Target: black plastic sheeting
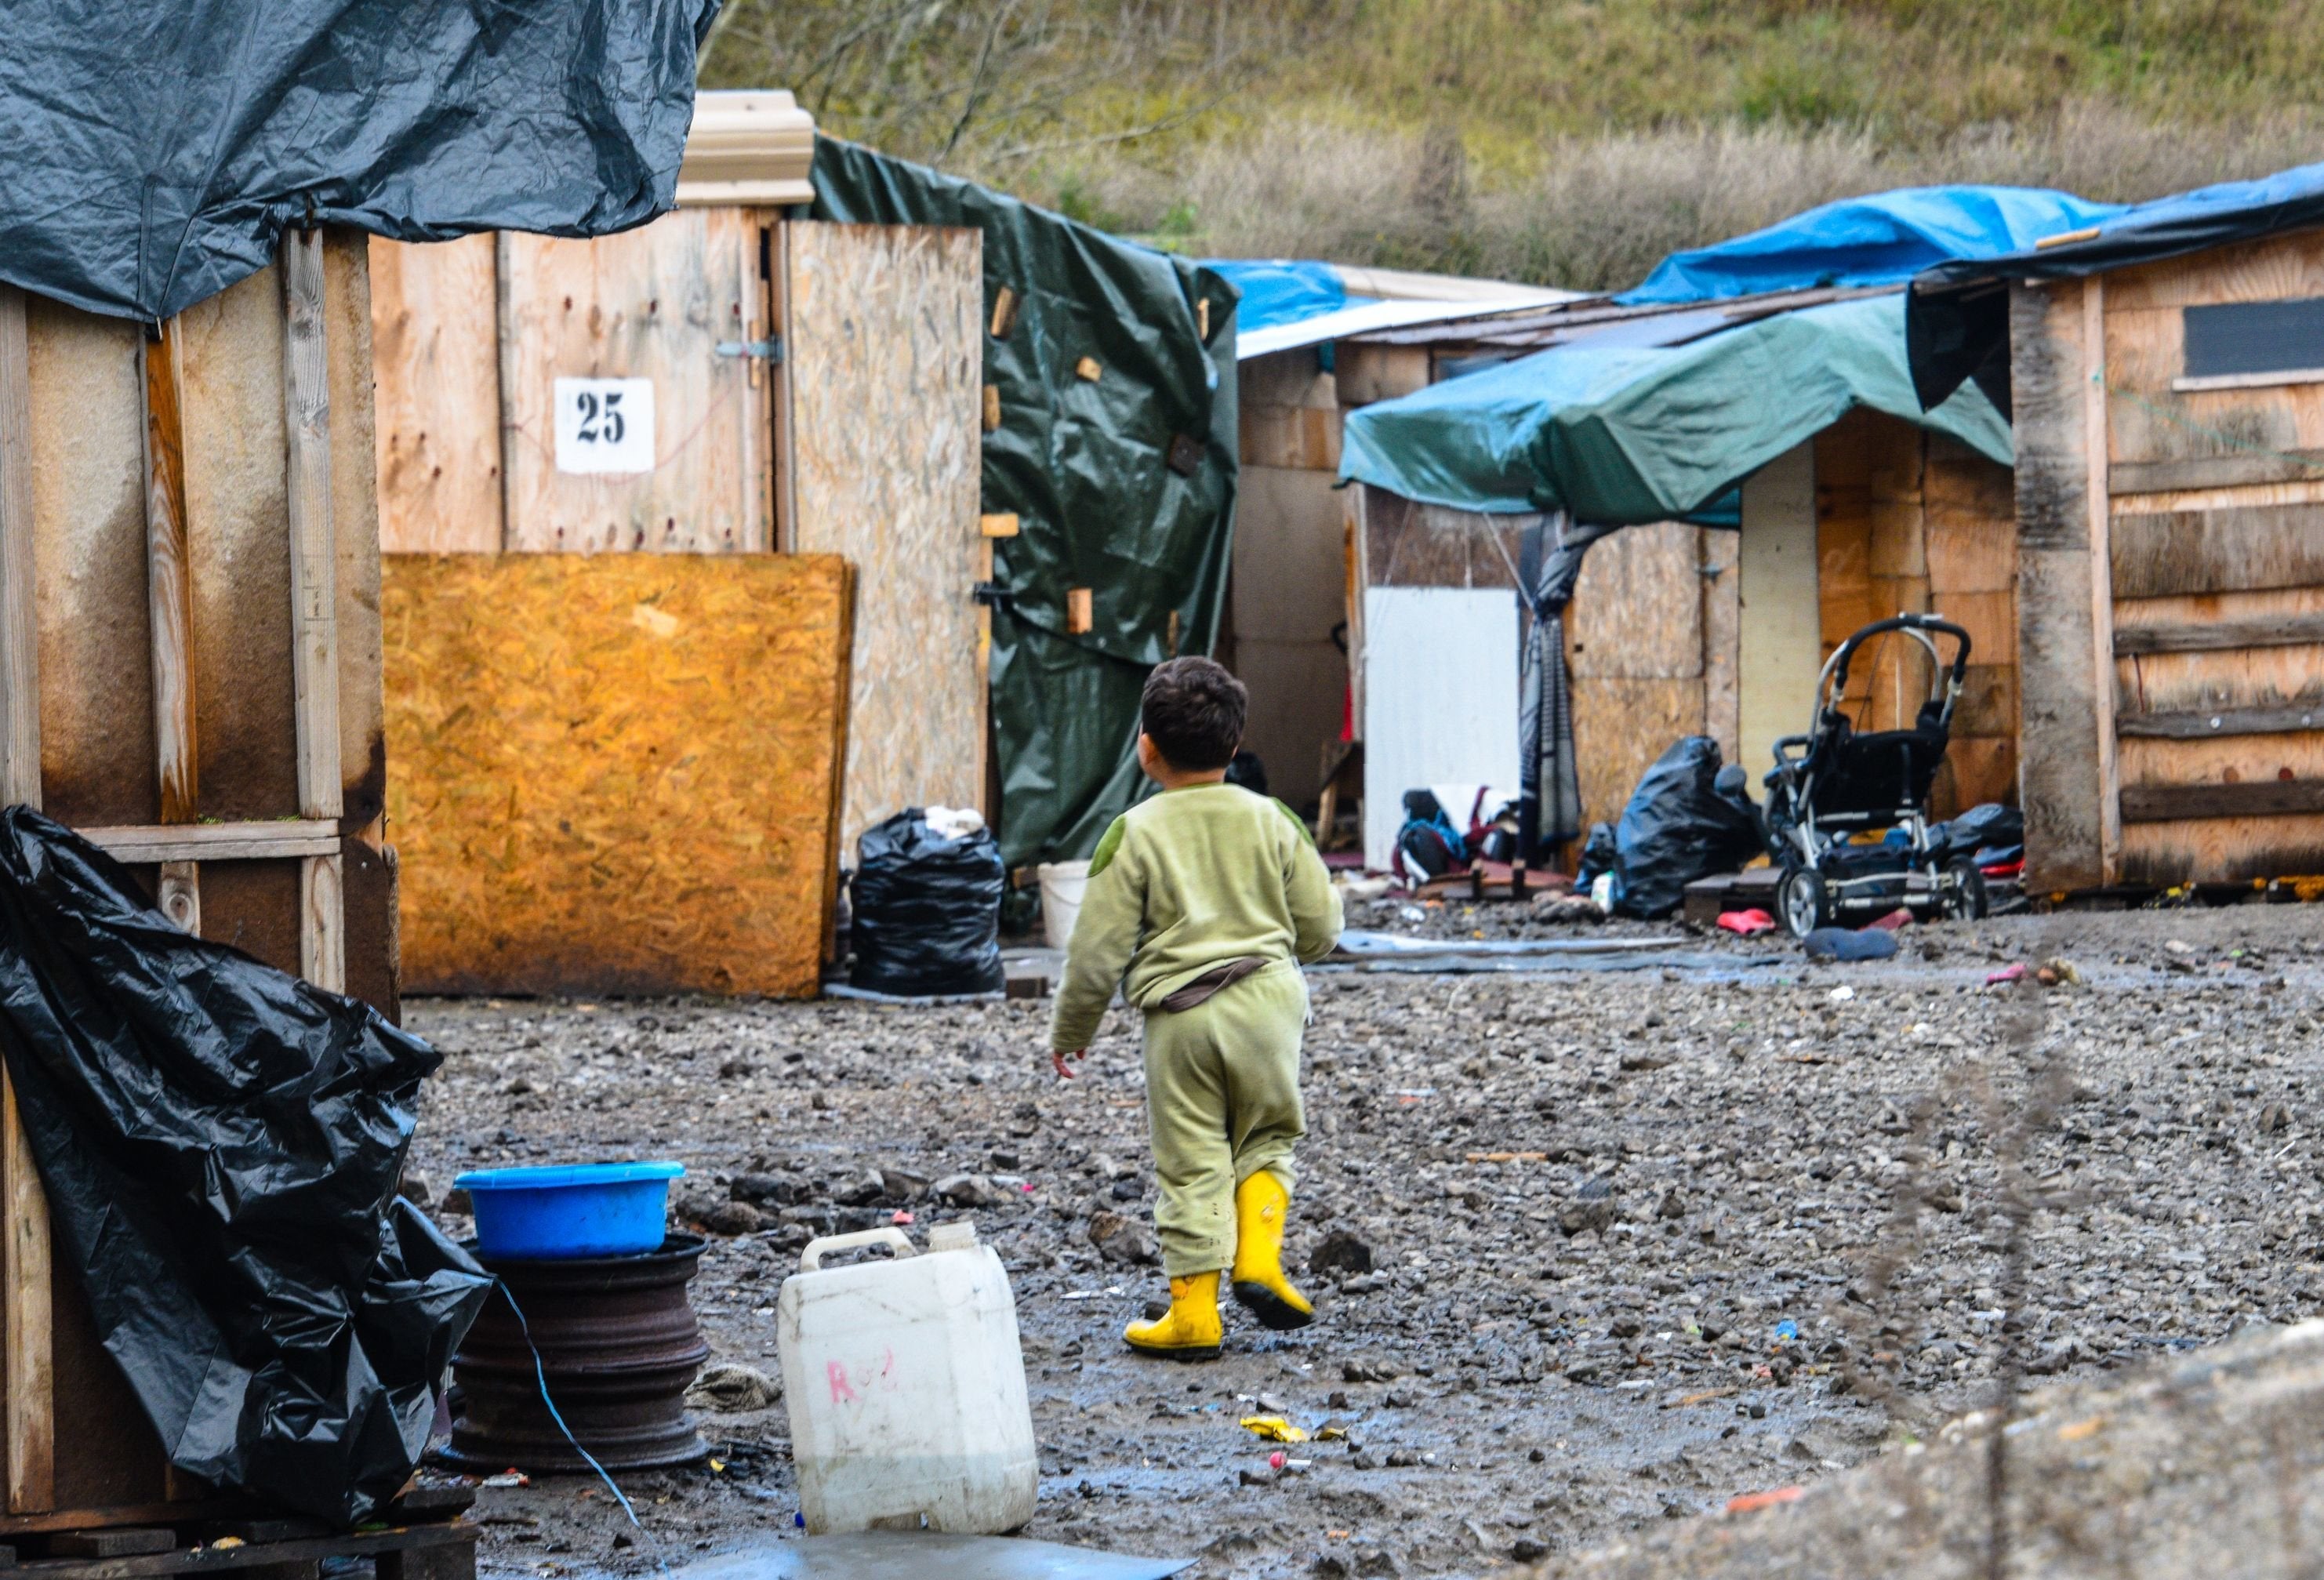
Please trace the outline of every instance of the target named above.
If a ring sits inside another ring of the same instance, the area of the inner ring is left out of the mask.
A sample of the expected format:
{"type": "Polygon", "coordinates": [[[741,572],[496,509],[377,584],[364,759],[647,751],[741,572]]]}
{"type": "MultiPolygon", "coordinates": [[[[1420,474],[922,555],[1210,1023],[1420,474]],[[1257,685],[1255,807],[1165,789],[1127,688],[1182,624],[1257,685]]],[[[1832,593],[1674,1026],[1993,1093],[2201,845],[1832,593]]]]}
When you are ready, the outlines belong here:
{"type": "Polygon", "coordinates": [[[954,995],[1000,992],[1006,984],[998,942],[1000,912],[1006,875],[998,844],[987,829],[948,839],[929,826],[918,808],[903,811],[866,830],[858,840],[859,863],[851,887],[853,961],[849,985],[860,990],[902,996],[954,995]]]}
{"type": "Polygon", "coordinates": [[[0,280],[94,312],[156,321],[215,294],[271,263],[281,230],[293,223],[344,224],[396,239],[425,242],[495,227],[586,237],[630,228],[670,208],[694,99],[696,49],[719,0],[569,0],[540,5],[482,4],[477,0],[196,0],[126,6],[106,0],[27,0],[7,7],[0,60],[0,280]]]}
{"type": "Polygon", "coordinates": [[[2138,204],[2081,234],[2015,254],[1941,263],[1917,274],[1910,286],[1906,311],[1906,346],[1915,392],[1924,410],[1941,405],[1965,380],[1973,379],[2005,416],[2010,415],[2008,302],[2010,282],[2075,278],[2324,224],[2324,164],[2310,164],[2251,180],[2222,183],[2138,204]]]}
{"type": "Polygon", "coordinates": [[[1702,877],[1735,869],[1765,849],[1760,829],[1746,794],[1722,792],[1716,784],[1722,763],[1719,745],[1711,736],[1682,737],[1645,772],[1615,828],[1616,911],[1647,919],[1666,915],[1682,902],[1685,884],[1702,877]]]}
{"type": "Polygon", "coordinates": [[[1003,797],[999,835],[1008,864],[1088,857],[1111,821],[1145,792],[1133,754],[1141,688],[1150,668],[1173,655],[1208,653],[1215,637],[1226,578],[1238,467],[1233,289],[1213,273],[958,179],[830,138],[816,139],[815,217],[835,221],[970,226],[982,230],[987,328],[1002,288],[1018,302],[1008,335],[985,335],[984,382],[999,393],[1001,426],[982,439],[982,510],[1018,515],[1019,534],[997,541],[990,690],[1003,797]],[[1092,590],[1093,629],[1068,632],[1067,592],[1092,590]],[[1084,357],[1102,370],[1094,382],[1076,372],[1084,357]],[[1210,337],[1199,333],[1205,301],[1210,337]]]}
{"type": "Polygon", "coordinates": [[[81,1277],[98,1330],[179,1469],[307,1514],[351,1525],[394,1496],[416,1463],[433,1420],[432,1391],[491,1287],[486,1274],[395,1194],[414,1125],[417,1088],[441,1057],[360,1002],[316,989],[226,945],[190,937],[147,905],[116,862],[69,831],[20,805],[0,814],[0,1043],[57,1225],[59,1264],[81,1277]]]}

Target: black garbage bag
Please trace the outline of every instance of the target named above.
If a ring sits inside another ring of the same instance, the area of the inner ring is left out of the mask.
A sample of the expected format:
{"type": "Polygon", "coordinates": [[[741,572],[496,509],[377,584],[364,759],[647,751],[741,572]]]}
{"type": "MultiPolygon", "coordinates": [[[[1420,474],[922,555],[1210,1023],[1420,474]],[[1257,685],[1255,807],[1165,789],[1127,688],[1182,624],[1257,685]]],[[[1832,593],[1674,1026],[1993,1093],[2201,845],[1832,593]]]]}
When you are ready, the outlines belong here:
{"type": "Polygon", "coordinates": [[[1982,850],[2006,851],[2024,845],[2024,820],[2021,810],[1997,803],[1982,803],[1948,821],[1932,826],[1927,832],[1934,857],[1940,863],[1958,857],[1973,856],[1982,850]]]}
{"type": "Polygon", "coordinates": [[[1707,735],[1683,737],[1643,774],[1616,827],[1617,911],[1649,919],[1667,914],[1680,905],[1685,885],[1701,877],[1733,869],[1763,852],[1762,839],[1747,795],[1738,788],[1719,786],[1721,755],[1717,743],[1707,735]]]}
{"type": "Polygon", "coordinates": [[[852,987],[908,997],[1001,992],[1006,983],[999,949],[1000,906],[1006,876],[998,844],[987,828],[949,839],[927,825],[921,808],[909,808],[863,832],[858,842],[859,862],[852,882],[852,987]]]}
{"type": "Polygon", "coordinates": [[[315,1517],[352,1525],[394,1495],[416,1463],[433,1419],[432,1390],[491,1288],[487,1275],[395,1193],[414,1126],[416,1089],[441,1056],[360,1002],[318,990],[224,944],[191,938],[148,906],[115,860],[62,827],[20,805],[0,814],[0,1044],[58,1228],[58,1261],[81,1276],[99,1334],[180,1470],[315,1517]]]}

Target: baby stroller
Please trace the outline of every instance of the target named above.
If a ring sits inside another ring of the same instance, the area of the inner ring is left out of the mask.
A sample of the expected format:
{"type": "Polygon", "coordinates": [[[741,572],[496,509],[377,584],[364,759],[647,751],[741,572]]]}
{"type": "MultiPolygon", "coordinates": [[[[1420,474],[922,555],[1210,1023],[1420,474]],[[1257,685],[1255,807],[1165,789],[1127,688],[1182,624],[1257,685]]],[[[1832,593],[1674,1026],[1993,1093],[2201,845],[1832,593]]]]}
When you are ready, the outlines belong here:
{"type": "Polygon", "coordinates": [[[1965,855],[1940,863],[1941,851],[1929,839],[1925,806],[1932,781],[1946,754],[1951,717],[1964,681],[1971,640],[1965,630],[1933,614],[1904,614],[1862,627],[1829,657],[1817,681],[1818,706],[1810,733],[1776,741],[1775,768],[1766,778],[1765,825],[1769,854],[1783,872],[1776,899],[1781,919],[1793,936],[1904,909],[1955,919],[1982,919],[1989,907],[1983,875],[1965,855]],[[1909,729],[1858,733],[1841,709],[1851,662],[1867,642],[1891,633],[1900,633],[1927,651],[1933,672],[1930,694],[1909,729]],[[1849,836],[1886,829],[1882,844],[1850,844],[1849,836]],[[1939,651],[1941,638],[1957,645],[1949,667],[1939,651]]]}

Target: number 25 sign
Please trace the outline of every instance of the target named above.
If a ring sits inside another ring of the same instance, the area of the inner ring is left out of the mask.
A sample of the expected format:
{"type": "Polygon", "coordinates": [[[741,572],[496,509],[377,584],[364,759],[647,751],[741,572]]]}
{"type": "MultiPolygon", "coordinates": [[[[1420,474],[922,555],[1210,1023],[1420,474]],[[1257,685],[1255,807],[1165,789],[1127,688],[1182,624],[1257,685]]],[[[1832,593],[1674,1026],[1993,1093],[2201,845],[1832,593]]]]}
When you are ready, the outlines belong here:
{"type": "Polygon", "coordinates": [[[554,380],[555,467],[561,473],[588,475],[647,473],[654,468],[656,457],[654,391],[651,379],[560,377],[554,380]]]}

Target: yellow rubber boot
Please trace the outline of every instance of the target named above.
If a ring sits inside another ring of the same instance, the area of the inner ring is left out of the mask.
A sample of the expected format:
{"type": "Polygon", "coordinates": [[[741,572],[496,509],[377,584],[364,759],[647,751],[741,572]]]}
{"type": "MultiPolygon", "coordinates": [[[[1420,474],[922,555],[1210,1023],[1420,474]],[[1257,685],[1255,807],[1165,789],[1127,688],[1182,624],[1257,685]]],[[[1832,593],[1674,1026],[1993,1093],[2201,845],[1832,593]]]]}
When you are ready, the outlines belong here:
{"type": "Polygon", "coordinates": [[[1216,1359],[1221,1353],[1222,1326],[1218,1305],[1218,1270],[1170,1279],[1171,1306],[1167,1314],[1154,1322],[1130,1324],[1122,1335],[1130,1347],[1142,1354],[1185,1361],[1216,1359]]]}
{"type": "Polygon", "coordinates": [[[1286,1280],[1280,1262],[1289,1193],[1274,1172],[1263,1169],[1249,1177],[1237,1189],[1238,1243],[1231,1277],[1233,1298],[1268,1328],[1281,1331],[1303,1327],[1314,1320],[1312,1304],[1286,1280]]]}

